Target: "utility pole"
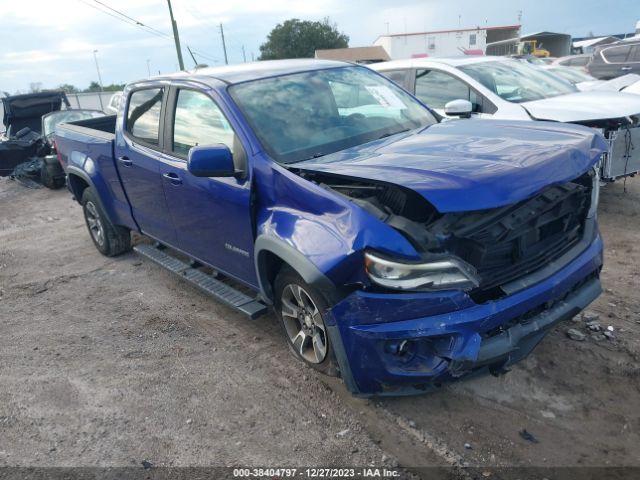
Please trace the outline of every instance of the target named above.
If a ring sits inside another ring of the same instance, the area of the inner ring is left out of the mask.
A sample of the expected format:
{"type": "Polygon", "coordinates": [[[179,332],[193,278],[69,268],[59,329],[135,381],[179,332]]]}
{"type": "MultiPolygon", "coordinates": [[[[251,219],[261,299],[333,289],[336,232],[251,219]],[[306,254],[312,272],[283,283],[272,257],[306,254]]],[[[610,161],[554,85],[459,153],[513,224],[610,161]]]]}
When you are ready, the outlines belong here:
{"type": "Polygon", "coordinates": [[[254,57],[254,53],[252,51],[251,54],[251,61],[253,62],[255,61],[254,57]]]}
{"type": "Polygon", "coordinates": [[[178,59],[180,70],[184,70],[184,66],[181,49],[177,25],[174,18],[171,4],[171,0],[167,0],[171,21],[173,32],[174,40],[176,48],[178,59]]]}
{"type": "Polygon", "coordinates": [[[150,68],[150,59],[147,59],[146,61],[148,73],[148,77],[149,79],[151,75],[150,68]]]}
{"type": "Polygon", "coordinates": [[[97,54],[98,50],[93,50],[93,54],[97,71],[100,88],[99,100],[101,109],[104,110],[104,108],[102,100],[102,94],[104,91],[103,84],[101,76],[98,62],[97,58],[97,54]]]}
{"type": "Polygon", "coordinates": [[[225,64],[228,64],[228,60],[226,46],[224,35],[223,26],[221,22],[220,25],[220,31],[223,48],[224,54],[225,64]]]}
{"type": "Polygon", "coordinates": [[[246,56],[245,47],[246,46],[242,45],[242,51],[244,63],[246,63],[247,59],[246,61],[246,56]]]}

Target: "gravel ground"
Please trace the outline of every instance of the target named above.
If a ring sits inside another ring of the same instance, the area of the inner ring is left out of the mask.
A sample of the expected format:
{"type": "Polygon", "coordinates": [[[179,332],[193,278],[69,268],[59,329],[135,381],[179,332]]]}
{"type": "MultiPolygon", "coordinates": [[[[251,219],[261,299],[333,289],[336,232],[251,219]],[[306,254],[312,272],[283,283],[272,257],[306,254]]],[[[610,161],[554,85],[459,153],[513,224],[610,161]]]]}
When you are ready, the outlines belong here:
{"type": "MultiPolygon", "coordinates": [[[[607,248],[602,280],[606,291],[590,309],[602,327],[613,327],[612,340],[590,330],[581,317],[560,326],[547,337],[531,356],[502,378],[484,377],[457,383],[438,392],[416,397],[367,400],[352,398],[338,380],[322,376],[296,362],[289,353],[273,314],[251,322],[132,253],[111,260],[98,254],[90,240],[79,209],[66,191],[30,190],[6,179],[0,181],[0,466],[140,466],[143,460],[157,466],[381,465],[407,467],[401,476],[422,476],[414,467],[475,465],[485,478],[494,466],[640,466],[640,299],[638,293],[640,268],[640,180],[619,183],[603,188],[599,220],[607,248]],[[583,341],[572,340],[566,333],[571,327],[586,337],[583,341]]],[[[453,470],[448,475],[465,477],[469,473],[453,470]]]]}

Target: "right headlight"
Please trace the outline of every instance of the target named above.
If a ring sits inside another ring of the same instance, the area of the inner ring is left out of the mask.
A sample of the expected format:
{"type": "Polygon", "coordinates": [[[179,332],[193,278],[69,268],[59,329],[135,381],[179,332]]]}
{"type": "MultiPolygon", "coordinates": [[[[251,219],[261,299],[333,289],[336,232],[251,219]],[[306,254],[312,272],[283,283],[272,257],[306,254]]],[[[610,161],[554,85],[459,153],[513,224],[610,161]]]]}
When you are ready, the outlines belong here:
{"type": "Polygon", "coordinates": [[[474,268],[460,259],[452,257],[444,257],[430,262],[420,263],[408,263],[387,259],[370,252],[365,252],[365,268],[369,277],[374,283],[388,288],[402,290],[443,290],[448,289],[469,290],[478,286],[479,282],[474,268]]]}

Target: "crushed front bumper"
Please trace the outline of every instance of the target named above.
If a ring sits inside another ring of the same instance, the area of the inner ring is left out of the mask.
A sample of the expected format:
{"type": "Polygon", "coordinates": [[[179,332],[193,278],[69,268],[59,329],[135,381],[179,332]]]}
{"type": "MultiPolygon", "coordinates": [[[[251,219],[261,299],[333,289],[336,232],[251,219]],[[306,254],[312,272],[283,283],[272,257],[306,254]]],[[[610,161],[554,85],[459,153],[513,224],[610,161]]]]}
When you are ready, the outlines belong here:
{"type": "Polygon", "coordinates": [[[536,272],[514,286],[514,292],[497,300],[476,304],[465,293],[456,291],[386,294],[356,291],[330,309],[326,324],[345,384],[355,395],[398,395],[424,392],[461,376],[482,370],[499,371],[527,356],[553,326],[574,316],[598,297],[601,292],[599,274],[602,264],[602,240],[595,231],[590,244],[575,247],[583,249],[578,255],[573,249],[563,258],[546,267],[555,273],[536,272]]]}

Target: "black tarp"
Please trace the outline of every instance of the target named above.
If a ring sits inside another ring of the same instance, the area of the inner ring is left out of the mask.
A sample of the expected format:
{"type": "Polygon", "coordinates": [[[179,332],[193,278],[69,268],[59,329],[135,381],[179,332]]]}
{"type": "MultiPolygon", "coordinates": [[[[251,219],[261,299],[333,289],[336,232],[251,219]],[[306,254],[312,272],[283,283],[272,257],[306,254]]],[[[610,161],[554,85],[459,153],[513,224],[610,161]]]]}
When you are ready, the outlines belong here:
{"type": "Polygon", "coordinates": [[[69,103],[65,93],[62,91],[48,91],[30,94],[16,95],[2,98],[4,111],[3,118],[3,123],[7,130],[9,138],[14,135],[25,127],[39,133],[41,129],[41,119],[43,115],[51,112],[60,110],[63,103],[68,107],[69,103]]]}

